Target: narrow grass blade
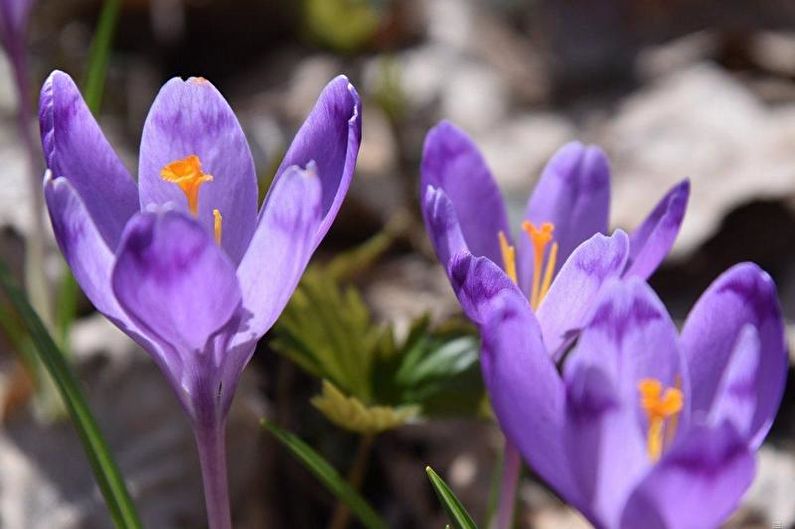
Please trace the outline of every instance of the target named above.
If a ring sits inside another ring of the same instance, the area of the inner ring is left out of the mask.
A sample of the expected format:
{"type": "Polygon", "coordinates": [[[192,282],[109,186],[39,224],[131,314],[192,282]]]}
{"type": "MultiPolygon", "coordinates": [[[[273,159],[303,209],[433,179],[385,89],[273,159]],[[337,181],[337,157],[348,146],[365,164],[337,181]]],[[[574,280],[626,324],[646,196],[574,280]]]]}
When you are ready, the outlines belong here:
{"type": "Polygon", "coordinates": [[[91,45],[86,79],[83,92],[86,103],[92,112],[96,114],[101,106],[102,101],[111,46],[120,14],[121,0],[105,0],[104,4],[91,45]]]}
{"type": "Polygon", "coordinates": [[[437,495],[444,507],[451,521],[453,522],[455,529],[477,529],[476,525],[461,503],[447,485],[435,471],[430,467],[426,467],[426,472],[437,495]]]}
{"type": "Polygon", "coordinates": [[[92,468],[98,485],[105,499],[112,518],[117,529],[140,529],[142,526],[119,470],[111,455],[106,442],[102,436],[88,406],[84,395],[75,376],[53,340],[21,290],[16,284],[4,263],[0,260],[0,285],[26,328],[32,340],[39,358],[55,382],[80,437],[92,468]]]}
{"type": "Polygon", "coordinates": [[[388,529],[388,525],[373,509],[340,475],[324,458],[298,437],[266,420],[262,420],[262,426],[277,438],[316,478],[337,498],[348,506],[350,510],[367,529],[388,529]]]}

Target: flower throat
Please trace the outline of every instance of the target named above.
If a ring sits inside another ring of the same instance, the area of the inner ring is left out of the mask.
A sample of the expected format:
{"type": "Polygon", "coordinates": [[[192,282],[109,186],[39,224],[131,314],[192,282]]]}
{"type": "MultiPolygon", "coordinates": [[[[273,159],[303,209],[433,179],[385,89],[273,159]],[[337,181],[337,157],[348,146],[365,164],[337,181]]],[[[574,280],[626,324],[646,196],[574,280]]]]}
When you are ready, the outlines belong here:
{"type": "MultiPolygon", "coordinates": [[[[194,154],[165,165],[160,172],[161,179],[167,182],[176,184],[182,191],[186,198],[189,211],[194,217],[198,217],[199,205],[199,191],[202,184],[213,181],[213,176],[203,171],[200,158],[194,154]]],[[[214,239],[217,245],[221,245],[222,231],[222,215],[218,209],[213,209],[213,223],[214,239]]]]}

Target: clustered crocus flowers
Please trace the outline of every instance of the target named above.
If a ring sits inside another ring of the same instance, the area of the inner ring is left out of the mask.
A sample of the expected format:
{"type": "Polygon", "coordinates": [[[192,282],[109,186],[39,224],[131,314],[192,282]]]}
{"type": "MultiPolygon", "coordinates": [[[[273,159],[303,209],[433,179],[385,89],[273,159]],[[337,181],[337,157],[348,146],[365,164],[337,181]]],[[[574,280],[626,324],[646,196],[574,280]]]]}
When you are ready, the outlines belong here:
{"type": "MultiPolygon", "coordinates": [[[[482,334],[482,371],[495,413],[508,441],[497,529],[510,527],[520,455],[558,494],[582,512],[599,529],[714,529],[733,510],[754,475],[754,454],[769,430],[783,393],[787,362],[783,325],[772,280],[754,264],[740,264],[719,277],[696,304],[680,333],[646,280],[670,251],[684,216],[690,189],[686,180],[671,189],[631,235],[619,230],[609,235],[610,171],[603,151],[576,143],[565,146],[549,161],[526,207],[521,237],[514,239],[499,190],[473,142],[452,124],[441,123],[428,134],[422,164],[421,205],[428,232],[462,306],[482,334]]],[[[56,70],[41,88],[40,127],[47,169],[43,190],[56,239],[79,284],[97,309],[148,351],[172,385],[194,428],[202,471],[210,529],[230,529],[224,438],[225,421],[239,378],[257,343],[283,310],[310,258],[335,218],[351,181],[362,136],[359,95],[344,76],[329,83],[286,154],[259,212],[257,181],[249,147],[235,115],[215,87],[204,78],[172,79],[162,87],[144,124],[136,183],[106,140],[70,76],[56,70]]]]}
{"type": "MultiPolygon", "coordinates": [[[[610,173],[607,158],[600,149],[573,142],[561,148],[548,163],[527,204],[522,229],[525,234],[515,245],[508,225],[506,209],[498,188],[483,158],[472,141],[458,127],[444,121],[430,131],[426,139],[422,163],[421,198],[427,230],[439,258],[456,286],[451,267],[453,257],[465,251],[501,264],[507,277],[525,292],[531,309],[536,312],[548,348],[553,359],[559,359],[588,315],[593,301],[608,279],[623,277],[649,277],[672,247],[683,219],[689,193],[689,182],[683,181],[667,193],[639,227],[629,236],[620,231],[609,237],[601,235],[607,232],[610,203],[610,173]]],[[[519,456],[510,441],[506,448],[501,501],[498,511],[497,529],[505,529],[511,521],[513,501],[519,472],[519,456]]],[[[458,295],[469,316],[479,323],[479,316],[467,307],[469,299],[458,295]]]]}
{"type": "Polygon", "coordinates": [[[227,488],[224,437],[225,419],[243,369],[251,357],[258,339],[270,328],[287,303],[309,259],[331,225],[351,182],[361,137],[360,97],[344,76],[330,81],[288,150],[259,212],[257,181],[252,157],[241,127],[227,102],[211,83],[202,78],[172,79],[162,87],[152,106],[142,132],[137,185],[103,135],[70,77],[56,70],[42,87],[40,106],[41,136],[48,170],[43,188],[56,239],[78,283],[95,307],[144,348],[157,363],[173,387],[194,427],[203,475],[210,529],[225,529],[231,526],[227,488]]]}
{"type": "MultiPolygon", "coordinates": [[[[754,264],[740,264],[719,277],[694,307],[680,335],[664,307],[645,281],[670,249],[683,217],[688,183],[673,188],[632,236],[619,231],[606,238],[608,175],[606,159],[599,150],[574,144],[564,147],[547,166],[526,210],[530,255],[516,263],[498,191],[473,143],[450,124],[442,124],[427,136],[423,165],[423,206],[428,231],[465,312],[478,325],[482,338],[482,370],[494,411],[508,440],[542,478],[600,529],[714,529],[732,512],[754,475],[754,453],[768,431],[783,395],[787,363],[782,320],[772,280],[754,264]],[[568,255],[554,280],[556,256],[568,255]],[[550,241],[559,236],[559,248],[550,241]]],[[[502,517],[497,526],[505,528],[510,521],[502,517]]]]}

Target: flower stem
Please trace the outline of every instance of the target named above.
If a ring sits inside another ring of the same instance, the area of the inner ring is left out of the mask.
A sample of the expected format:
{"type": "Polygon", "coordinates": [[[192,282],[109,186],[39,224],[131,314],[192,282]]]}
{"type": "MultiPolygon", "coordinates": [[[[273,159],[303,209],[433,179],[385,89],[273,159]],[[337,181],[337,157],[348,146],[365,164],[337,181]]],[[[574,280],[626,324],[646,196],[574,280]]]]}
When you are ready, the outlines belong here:
{"type": "Polygon", "coordinates": [[[208,524],[209,529],[232,529],[228,487],[225,442],[225,422],[220,420],[218,424],[196,425],[195,435],[203,481],[208,524]]]}
{"type": "Polygon", "coordinates": [[[513,525],[515,501],[521,468],[521,460],[519,452],[513,444],[506,439],[506,444],[504,453],[502,474],[499,499],[495,522],[492,529],[510,529],[513,525]]]}
{"type": "MultiPolygon", "coordinates": [[[[375,436],[371,434],[364,434],[361,437],[353,465],[348,476],[348,482],[356,491],[361,487],[369,462],[372,447],[375,436]]],[[[350,511],[344,503],[338,502],[330,523],[327,529],[346,529],[350,520],[350,511]]]]}

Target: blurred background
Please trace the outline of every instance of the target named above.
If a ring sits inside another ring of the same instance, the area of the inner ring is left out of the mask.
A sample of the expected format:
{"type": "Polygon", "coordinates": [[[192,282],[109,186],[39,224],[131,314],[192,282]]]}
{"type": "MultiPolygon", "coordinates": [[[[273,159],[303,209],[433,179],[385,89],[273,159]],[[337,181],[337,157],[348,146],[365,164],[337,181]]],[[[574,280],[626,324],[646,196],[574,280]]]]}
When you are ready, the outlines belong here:
{"type": "MultiPolygon", "coordinates": [[[[651,282],[680,322],[699,293],[725,268],[743,259],[755,261],[775,277],[787,317],[795,316],[795,8],[793,0],[233,0],[125,0],[112,49],[99,122],[133,174],[142,124],[160,85],[172,76],[206,76],[226,95],[247,133],[264,193],[282,155],[324,85],[339,72],[348,75],[363,97],[363,140],[354,183],[339,217],[315,259],[319,263],[388,230],[389,238],[375,265],[363,268],[351,279],[375,321],[404,337],[415,319],[427,312],[436,326],[458,315],[457,304],[427,241],[417,206],[418,170],[424,133],[440,119],[449,119],[471,134],[482,150],[517,219],[544,163],[558,147],[573,139],[601,145],[610,156],[613,173],[612,226],[628,229],[638,224],[667,189],[686,176],[693,182],[690,206],[674,252],[651,282]]],[[[146,525],[157,529],[203,527],[204,511],[197,461],[188,425],[166,383],[148,357],[81,298],[69,341],[72,359],[139,506],[146,525]]],[[[270,335],[264,339],[239,389],[229,429],[229,461],[236,528],[325,528],[335,500],[258,425],[265,415],[301,435],[344,473],[355,457],[355,436],[335,428],[309,401],[320,390],[318,381],[272,350],[270,335]]],[[[0,527],[8,529],[110,528],[111,524],[72,427],[64,420],[44,419],[31,404],[33,390],[9,336],[0,336],[0,527]]],[[[394,528],[443,527],[445,520],[423,470],[433,464],[478,519],[486,512],[501,435],[487,419],[451,418],[416,421],[378,436],[361,486],[365,495],[394,528]]],[[[91,41],[102,4],[92,0],[39,0],[34,7],[28,37],[31,82],[36,90],[54,67],[83,80],[91,41]]],[[[792,376],[783,407],[760,456],[758,478],[729,527],[795,527],[795,389],[792,376]]],[[[0,255],[22,277],[25,242],[32,227],[26,157],[15,128],[17,101],[9,62],[0,56],[0,255]]],[[[519,527],[540,529],[588,527],[528,474],[520,487],[519,527]]],[[[63,266],[51,238],[44,270],[54,285],[63,266]]]]}

